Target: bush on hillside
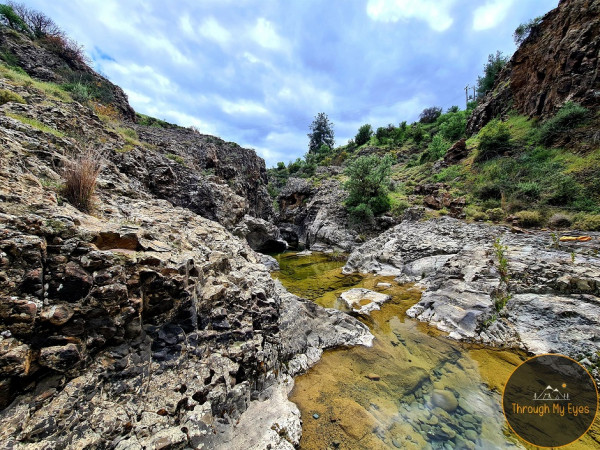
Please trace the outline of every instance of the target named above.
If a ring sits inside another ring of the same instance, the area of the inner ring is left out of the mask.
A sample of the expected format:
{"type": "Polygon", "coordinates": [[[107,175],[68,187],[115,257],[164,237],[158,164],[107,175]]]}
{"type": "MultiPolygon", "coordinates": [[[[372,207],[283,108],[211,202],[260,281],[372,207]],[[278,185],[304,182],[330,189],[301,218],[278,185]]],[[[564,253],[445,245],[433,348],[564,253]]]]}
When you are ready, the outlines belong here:
{"type": "Polygon", "coordinates": [[[508,61],[508,58],[502,55],[502,52],[498,51],[494,54],[490,54],[488,57],[488,61],[484,66],[484,75],[478,77],[476,90],[477,94],[477,97],[484,97],[488,91],[491,90],[498,74],[508,61]]]}
{"type": "Polygon", "coordinates": [[[421,113],[419,117],[419,122],[423,124],[429,124],[435,122],[438,117],[442,114],[442,108],[433,106],[433,107],[425,108],[421,113]]]}
{"type": "Polygon", "coordinates": [[[446,114],[450,116],[447,121],[446,121],[440,125],[440,132],[444,138],[452,142],[459,140],[465,134],[467,122],[466,118],[465,113],[460,111],[452,112],[446,114]]]}
{"type": "Polygon", "coordinates": [[[65,184],[63,190],[63,194],[67,201],[81,211],[88,212],[92,209],[92,200],[96,187],[97,179],[102,167],[102,160],[99,154],[92,150],[87,150],[68,160],[65,166],[64,171],[65,184]]]}
{"type": "Polygon", "coordinates": [[[22,17],[21,18],[10,4],[0,4],[0,24],[8,27],[16,31],[21,32],[29,33],[30,31],[22,17]]]}
{"type": "Polygon", "coordinates": [[[87,64],[90,62],[85,54],[83,47],[73,40],[65,36],[59,35],[47,35],[40,41],[45,48],[59,56],[67,62],[70,66],[75,67],[87,64]]]}
{"type": "Polygon", "coordinates": [[[414,142],[418,145],[422,142],[425,136],[425,132],[422,127],[420,123],[415,123],[410,126],[407,130],[407,134],[406,134],[408,138],[412,138],[414,142]]]}
{"type": "Polygon", "coordinates": [[[476,158],[478,162],[486,161],[503,154],[510,148],[509,142],[510,138],[510,132],[508,126],[496,118],[487,124],[478,134],[479,141],[478,154],[476,158]]]}
{"type": "Polygon", "coordinates": [[[574,228],[579,229],[586,231],[600,231],[600,214],[579,214],[576,221],[574,224],[574,228]]]}
{"type": "Polygon", "coordinates": [[[446,152],[451,145],[449,142],[444,139],[440,133],[437,133],[433,138],[426,151],[422,154],[420,159],[420,163],[424,163],[430,161],[436,161],[444,156],[446,152]]]}
{"type": "Polygon", "coordinates": [[[531,32],[535,27],[541,23],[543,17],[539,16],[525,23],[520,24],[515,30],[513,34],[513,38],[516,45],[518,46],[529,36],[531,32]]]}
{"type": "Polygon", "coordinates": [[[559,135],[570,130],[571,130],[584,121],[588,115],[588,110],[574,102],[568,102],[562,107],[561,107],[554,117],[545,121],[540,128],[538,134],[538,138],[539,142],[545,145],[551,145],[559,135]]]}
{"type": "Polygon", "coordinates": [[[531,227],[540,226],[542,222],[542,217],[540,213],[536,211],[523,210],[516,213],[515,212],[515,216],[518,220],[520,225],[527,227],[531,227]]]}
{"type": "Polygon", "coordinates": [[[493,221],[494,222],[499,222],[503,220],[505,216],[505,214],[502,208],[493,208],[491,209],[487,209],[485,212],[489,219],[493,221]]]}
{"type": "Polygon", "coordinates": [[[372,128],[370,124],[363,124],[359,129],[354,139],[354,143],[356,146],[360,146],[366,144],[370,139],[373,134],[373,132],[372,128]]]}
{"type": "Polygon", "coordinates": [[[349,178],[344,187],[348,192],[348,196],[345,203],[351,215],[364,217],[378,215],[390,209],[390,201],[387,191],[390,182],[391,166],[393,161],[391,155],[386,155],[383,159],[376,155],[361,157],[352,162],[345,171],[349,178]]]}

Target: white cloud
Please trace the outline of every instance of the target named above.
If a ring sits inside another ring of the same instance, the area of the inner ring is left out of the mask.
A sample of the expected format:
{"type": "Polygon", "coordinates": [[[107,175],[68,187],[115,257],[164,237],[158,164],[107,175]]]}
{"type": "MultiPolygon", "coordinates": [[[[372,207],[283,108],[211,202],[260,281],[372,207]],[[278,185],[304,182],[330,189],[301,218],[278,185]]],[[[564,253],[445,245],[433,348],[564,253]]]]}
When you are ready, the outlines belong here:
{"type": "Polygon", "coordinates": [[[317,88],[308,80],[299,77],[286,75],[285,78],[285,83],[277,93],[275,101],[284,103],[291,106],[304,107],[309,105],[314,109],[327,110],[333,107],[334,97],[331,93],[324,89],[317,88]]]}
{"type": "Polygon", "coordinates": [[[251,38],[261,46],[268,49],[275,50],[283,50],[287,45],[286,41],[277,32],[273,24],[264,18],[259,18],[253,28],[251,29],[250,34],[251,38]]]}
{"type": "Polygon", "coordinates": [[[193,37],[195,33],[194,32],[194,28],[191,22],[191,17],[187,14],[183,16],[182,16],[180,20],[180,27],[184,33],[190,37],[193,37]]]}
{"type": "Polygon", "coordinates": [[[441,32],[447,29],[452,25],[453,21],[450,11],[451,7],[455,4],[456,0],[368,0],[366,9],[369,17],[374,20],[385,22],[396,22],[400,20],[418,19],[426,21],[433,30],[441,32]]]}
{"type": "Polygon", "coordinates": [[[474,10],[473,21],[473,29],[479,31],[492,28],[498,25],[506,16],[515,0],[492,0],[474,10]]]}
{"type": "Polygon", "coordinates": [[[180,111],[169,110],[163,113],[161,117],[163,116],[168,119],[182,126],[188,127],[193,126],[197,128],[201,133],[205,134],[218,135],[216,127],[214,125],[204,121],[192,115],[180,112],[180,111]]]}
{"type": "Polygon", "coordinates": [[[137,106],[135,105],[146,105],[152,103],[152,99],[149,97],[145,95],[131,90],[127,90],[126,93],[131,104],[135,107],[137,106]]]}
{"type": "Polygon", "coordinates": [[[230,114],[267,114],[268,110],[263,106],[255,102],[250,101],[246,100],[237,101],[237,102],[221,99],[220,104],[221,108],[225,113],[230,114]]]}
{"type": "Polygon", "coordinates": [[[231,38],[231,33],[225,28],[213,17],[209,17],[200,25],[198,30],[199,34],[207,39],[212,40],[222,45],[226,45],[230,42],[231,38]]]}
{"type": "Polygon", "coordinates": [[[248,61],[253,64],[256,63],[261,62],[258,58],[251,53],[246,51],[246,52],[243,53],[243,57],[248,61]]]}

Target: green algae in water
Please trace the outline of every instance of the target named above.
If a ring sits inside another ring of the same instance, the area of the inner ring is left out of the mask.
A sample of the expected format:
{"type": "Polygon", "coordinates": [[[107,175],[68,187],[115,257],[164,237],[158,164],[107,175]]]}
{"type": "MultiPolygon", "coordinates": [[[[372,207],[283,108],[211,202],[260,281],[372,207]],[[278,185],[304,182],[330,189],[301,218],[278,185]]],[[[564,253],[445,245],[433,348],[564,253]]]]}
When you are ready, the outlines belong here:
{"type": "Polygon", "coordinates": [[[479,350],[474,359],[463,345],[442,337],[439,332],[405,316],[406,310],[421,298],[419,291],[410,286],[399,286],[388,277],[345,276],[341,274],[342,263],[330,261],[322,254],[298,257],[293,254],[283,254],[278,257],[282,272],[274,275],[293,293],[310,298],[321,305],[331,307],[340,293],[353,287],[368,287],[391,295],[393,300],[364,320],[376,338],[372,348],[356,347],[325,352],[321,361],[306,374],[298,378],[289,399],[297,404],[304,419],[301,449],[321,449],[331,447],[336,440],[340,448],[357,449],[413,448],[508,448],[521,446],[507,431],[501,409],[500,394],[487,386],[495,384],[481,376],[478,360],[490,359],[504,370],[493,370],[491,374],[510,372],[522,358],[514,353],[479,350]],[[378,290],[375,285],[380,281],[392,282],[392,288],[378,290]],[[312,414],[318,414],[319,420],[312,419],[312,414]]]}

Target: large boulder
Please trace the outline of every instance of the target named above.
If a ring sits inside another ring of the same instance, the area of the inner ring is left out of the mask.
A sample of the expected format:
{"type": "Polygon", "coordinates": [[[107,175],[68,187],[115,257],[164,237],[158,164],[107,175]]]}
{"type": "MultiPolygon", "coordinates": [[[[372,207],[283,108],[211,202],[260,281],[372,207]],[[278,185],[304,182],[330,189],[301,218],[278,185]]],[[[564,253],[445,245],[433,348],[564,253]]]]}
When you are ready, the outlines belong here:
{"type": "Polygon", "coordinates": [[[246,239],[251,248],[262,253],[279,253],[287,250],[287,242],[281,238],[281,233],[277,226],[265,220],[247,215],[244,218],[243,223],[234,230],[234,234],[246,239]]]}
{"type": "Polygon", "coordinates": [[[595,354],[600,348],[600,258],[594,248],[600,238],[600,233],[590,233],[591,241],[563,241],[557,246],[549,232],[514,234],[509,228],[482,224],[468,224],[449,217],[423,222],[404,222],[367,242],[352,252],[342,271],[347,274],[355,272],[395,275],[400,282],[418,282],[423,289],[421,300],[406,312],[409,316],[428,322],[458,339],[474,340],[497,346],[520,346],[534,353],[563,353],[573,356],[595,354]],[[508,267],[509,279],[507,287],[498,268],[498,259],[494,245],[497,239],[506,247],[503,251],[508,267]],[[506,307],[498,314],[496,304],[498,300],[508,294],[506,307]]]}

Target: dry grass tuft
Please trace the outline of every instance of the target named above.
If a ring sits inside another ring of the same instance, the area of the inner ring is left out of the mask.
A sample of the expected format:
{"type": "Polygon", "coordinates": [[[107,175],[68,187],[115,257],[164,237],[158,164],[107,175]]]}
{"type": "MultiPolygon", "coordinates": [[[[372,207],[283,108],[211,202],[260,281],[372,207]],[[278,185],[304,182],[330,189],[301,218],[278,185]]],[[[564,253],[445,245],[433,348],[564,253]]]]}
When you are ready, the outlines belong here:
{"type": "Polygon", "coordinates": [[[72,157],[65,165],[64,172],[65,184],[63,190],[63,194],[66,200],[78,209],[85,212],[89,212],[92,208],[93,204],[92,200],[96,187],[98,176],[102,168],[102,158],[98,151],[91,150],[86,150],[81,153],[72,157]]]}

